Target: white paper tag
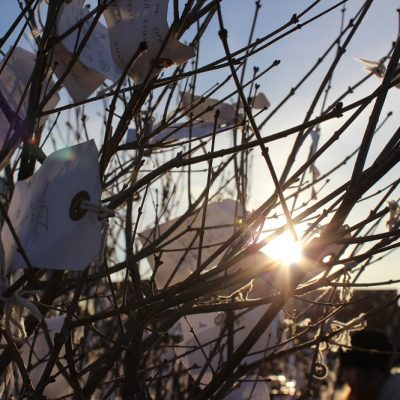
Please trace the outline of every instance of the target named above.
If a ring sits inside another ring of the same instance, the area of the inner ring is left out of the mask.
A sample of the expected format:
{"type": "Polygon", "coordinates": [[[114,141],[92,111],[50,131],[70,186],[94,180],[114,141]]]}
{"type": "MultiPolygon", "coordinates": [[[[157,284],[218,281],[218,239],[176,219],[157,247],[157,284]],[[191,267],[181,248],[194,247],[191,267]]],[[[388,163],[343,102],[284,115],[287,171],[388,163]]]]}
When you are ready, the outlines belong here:
{"type": "Polygon", "coordinates": [[[362,58],[357,58],[356,60],[361,63],[364,67],[366,71],[371,72],[372,72],[378,77],[382,79],[386,72],[386,68],[382,61],[375,61],[369,60],[362,58]]]}
{"type": "Polygon", "coordinates": [[[218,125],[222,125],[224,124],[229,125],[234,123],[235,115],[235,108],[233,105],[226,103],[221,103],[217,105],[218,99],[211,98],[207,98],[202,101],[200,96],[195,95],[192,99],[192,95],[190,93],[182,93],[182,105],[185,112],[188,112],[188,117],[192,114],[194,118],[198,119],[204,122],[214,122],[215,117],[215,113],[218,109],[220,113],[218,120],[218,125]],[[207,111],[208,107],[212,110],[207,111]],[[204,112],[201,116],[200,114],[204,112]]]}
{"type": "MultiPolygon", "coordinates": [[[[101,190],[98,162],[98,153],[93,140],[54,152],[45,161],[38,171],[32,176],[26,180],[17,182],[8,212],[9,217],[24,250],[32,266],[37,268],[54,269],[63,269],[81,271],[98,255],[101,245],[101,225],[95,213],[87,212],[80,215],[71,214],[73,201],[81,199],[100,202],[101,190]]],[[[26,268],[25,262],[19,251],[7,223],[4,223],[1,235],[4,246],[6,270],[10,271],[19,268],[26,268]]]]}
{"type": "MultiPolygon", "coordinates": [[[[160,248],[164,251],[161,258],[163,263],[158,269],[155,275],[155,280],[159,288],[179,282],[191,275],[197,267],[199,238],[198,233],[200,231],[203,211],[201,209],[198,213],[186,219],[173,233],[167,240],[177,238],[166,245],[160,248]],[[174,270],[180,262],[179,268],[175,273],[174,270]],[[181,258],[186,254],[184,259],[180,264],[181,258]],[[197,240],[194,239],[197,234],[197,240]]],[[[234,233],[236,221],[235,210],[236,212],[236,201],[227,199],[221,202],[212,203],[208,205],[206,216],[203,242],[202,259],[204,261],[234,233]]],[[[176,220],[172,220],[145,231],[138,235],[144,247],[156,239],[174,224],[176,220]]],[[[153,270],[155,266],[154,257],[148,258],[153,270]]],[[[216,265],[223,255],[217,256],[212,264],[216,265]]],[[[240,209],[238,205],[238,216],[241,216],[240,209]]]]}
{"type": "Polygon", "coordinates": [[[270,103],[266,96],[263,92],[259,92],[255,97],[253,101],[253,106],[256,110],[257,109],[269,108],[271,104],[270,103]]]}
{"type": "Polygon", "coordinates": [[[186,124],[182,124],[165,128],[157,135],[153,139],[153,141],[158,141],[165,140],[167,141],[172,140],[187,139],[191,136],[193,138],[201,138],[205,136],[210,135],[214,132],[214,122],[206,122],[204,123],[199,123],[192,126],[191,127],[186,124]]]}
{"type": "MultiPolygon", "coordinates": [[[[227,352],[228,332],[226,328],[226,313],[207,313],[209,314],[201,314],[205,325],[210,326],[214,324],[211,328],[197,329],[195,325],[193,327],[195,337],[192,332],[185,324],[188,325],[183,317],[180,321],[183,339],[175,351],[186,368],[190,368],[189,372],[195,380],[200,377],[201,384],[208,384],[211,380],[215,371],[220,368],[223,363],[227,361],[227,352]]],[[[267,305],[256,307],[250,310],[245,310],[235,311],[235,319],[233,325],[233,346],[235,351],[243,341],[244,341],[266,311],[269,307],[267,305]]],[[[251,363],[264,358],[273,351],[268,349],[277,344],[280,339],[280,329],[281,323],[284,318],[282,311],[273,321],[252,348],[248,356],[243,359],[243,363],[251,363]]]]}
{"type": "MultiPolygon", "coordinates": [[[[195,138],[201,138],[210,135],[214,132],[214,123],[207,122],[205,123],[198,123],[190,127],[187,123],[179,124],[172,126],[167,127],[163,129],[156,135],[151,139],[151,143],[162,141],[169,141],[183,139],[195,138]]],[[[137,131],[133,128],[129,128],[127,132],[126,143],[135,143],[137,140],[137,131]]]]}
{"type": "MultiPolygon", "coordinates": [[[[310,133],[311,138],[312,142],[310,150],[310,158],[313,157],[317,150],[320,137],[319,129],[313,129],[310,133]]],[[[312,180],[313,182],[319,178],[320,174],[320,172],[318,168],[316,166],[314,161],[310,166],[309,168],[312,175],[312,180]]]]}
{"type": "MultiPolygon", "coordinates": [[[[97,23],[79,56],[81,63],[87,67],[99,73],[104,77],[113,81],[117,80],[120,76],[121,72],[113,61],[110,50],[110,43],[108,29],[99,22],[97,23]]],[[[72,0],[70,3],[64,2],[58,15],[57,28],[58,35],[61,35],[87,16],[90,10],[84,6],[85,0],[72,0]]],[[[82,41],[93,23],[94,17],[86,20],[80,31],[77,29],[67,36],[62,42],[66,50],[72,55],[78,46],[82,41]]]]}
{"type": "Polygon", "coordinates": [[[130,69],[129,74],[137,84],[142,83],[154,65],[152,77],[159,73],[164,68],[174,64],[180,65],[184,63],[195,55],[193,47],[185,45],[178,41],[172,32],[161,54],[158,54],[170,29],[167,20],[168,0],[114,0],[103,13],[110,33],[111,53],[116,64],[123,70],[127,67],[142,42],[147,43],[147,50],[135,60],[130,69]]]}
{"type": "MultiPolygon", "coordinates": [[[[23,346],[20,351],[23,362],[27,368],[29,364],[29,359],[32,367],[28,372],[34,386],[38,383],[49,359],[51,349],[54,344],[54,338],[55,334],[60,332],[65,318],[63,316],[46,319],[45,321],[47,326],[51,346],[49,345],[45,331],[41,328],[39,329],[37,334],[33,334],[23,346]]],[[[46,396],[50,398],[58,398],[73,393],[73,389],[64,377],[60,372],[57,366],[55,366],[52,371],[52,376],[55,376],[55,380],[47,385],[43,393],[46,396]]],[[[65,360],[65,348],[63,347],[59,355],[58,361],[65,367],[67,366],[67,362],[65,360]]],[[[83,331],[81,328],[77,335],[83,335],[83,331]]]]}
{"type": "MultiPolygon", "coordinates": [[[[26,90],[28,84],[35,65],[35,55],[28,51],[17,46],[12,53],[0,75],[0,147],[2,148],[7,138],[7,142],[13,134],[13,141],[16,145],[23,139],[22,136],[17,138],[16,135],[23,135],[19,132],[19,128],[26,117],[29,99],[29,90],[26,90]],[[10,117],[13,121],[13,130],[8,137],[7,135],[10,129],[10,117]]],[[[54,108],[59,100],[59,96],[56,92],[50,99],[43,110],[50,110],[54,108]]],[[[51,81],[47,90],[53,87],[53,83],[51,81]]],[[[47,79],[43,82],[43,86],[47,87],[47,79]]]]}

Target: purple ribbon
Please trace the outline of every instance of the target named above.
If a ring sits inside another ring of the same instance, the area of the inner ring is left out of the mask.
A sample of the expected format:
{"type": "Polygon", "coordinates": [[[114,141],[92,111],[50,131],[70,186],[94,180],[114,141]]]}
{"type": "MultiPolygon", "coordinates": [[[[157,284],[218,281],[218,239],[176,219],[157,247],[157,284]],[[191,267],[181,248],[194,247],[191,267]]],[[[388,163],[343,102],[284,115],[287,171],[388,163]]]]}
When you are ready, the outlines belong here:
{"type": "Polygon", "coordinates": [[[0,92],[0,108],[6,117],[11,126],[13,131],[17,133],[16,135],[8,135],[7,142],[12,145],[12,146],[16,144],[18,136],[22,138],[21,139],[25,138],[27,131],[27,121],[20,118],[18,114],[14,111],[12,109],[1,91],[0,92]]]}

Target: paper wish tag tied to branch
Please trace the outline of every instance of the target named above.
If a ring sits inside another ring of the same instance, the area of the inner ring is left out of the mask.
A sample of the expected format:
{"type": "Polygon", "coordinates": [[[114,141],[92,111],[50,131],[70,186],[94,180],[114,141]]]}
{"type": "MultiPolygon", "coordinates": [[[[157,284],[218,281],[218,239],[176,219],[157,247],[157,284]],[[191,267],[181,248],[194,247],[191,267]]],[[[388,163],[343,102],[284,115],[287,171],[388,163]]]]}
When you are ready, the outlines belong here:
{"type": "MultiPolygon", "coordinates": [[[[377,61],[368,60],[363,58],[357,58],[356,60],[363,64],[366,71],[371,72],[377,77],[383,79],[386,73],[386,68],[384,64],[384,59],[377,61]]],[[[399,78],[400,74],[394,77],[395,80],[399,78]]],[[[398,85],[394,85],[398,88],[400,88],[400,83],[396,84],[398,85]]]]}
{"type": "Polygon", "coordinates": [[[234,123],[235,117],[235,106],[227,103],[219,103],[219,99],[210,98],[206,98],[188,93],[182,93],[182,103],[183,111],[190,117],[206,122],[214,122],[216,110],[219,110],[218,125],[229,125],[234,123]]]}
{"type": "MultiPolygon", "coordinates": [[[[218,249],[234,232],[237,228],[237,218],[242,216],[239,205],[233,200],[227,199],[221,202],[210,203],[207,208],[204,228],[202,231],[202,225],[203,209],[201,208],[181,222],[177,228],[164,240],[165,244],[157,245],[156,255],[160,250],[162,264],[156,267],[157,262],[153,256],[149,257],[148,259],[155,273],[155,280],[159,288],[179,282],[183,280],[196,271],[199,257],[199,245],[201,232],[203,232],[203,236],[201,256],[203,262],[218,249]]],[[[180,219],[177,219],[158,225],[139,234],[139,238],[144,246],[150,245],[173,226],[180,219]]],[[[221,260],[222,254],[214,259],[212,264],[215,265],[221,260]]]]}
{"type": "MultiPolygon", "coordinates": [[[[240,346],[269,307],[264,305],[251,309],[235,311],[231,318],[225,313],[213,313],[201,314],[204,327],[198,329],[197,324],[191,324],[191,316],[180,320],[183,339],[175,349],[176,354],[195,380],[199,380],[203,384],[208,384],[217,370],[228,360],[228,341],[233,344],[235,350],[240,346]]],[[[283,330],[282,326],[284,318],[282,311],[263,333],[242,362],[248,364],[262,359],[276,351],[273,347],[280,342],[283,330]]]]}
{"type": "Polygon", "coordinates": [[[187,124],[179,124],[162,129],[161,132],[154,136],[153,141],[163,141],[184,139],[195,138],[201,138],[207,136],[212,135],[214,131],[214,122],[205,122],[203,123],[196,123],[191,126],[187,124]]]}
{"type": "MultiPolygon", "coordinates": [[[[24,49],[17,47],[10,53],[6,55],[1,64],[0,83],[0,149],[6,142],[12,146],[16,146],[24,139],[27,132],[24,132],[23,125],[26,115],[29,99],[29,88],[31,76],[35,65],[35,55],[24,49]]],[[[54,108],[59,100],[59,96],[56,92],[42,110],[50,110],[54,108]]],[[[50,89],[54,86],[49,76],[43,82],[42,88],[50,89]]],[[[45,118],[42,118],[41,123],[45,123],[45,118]]],[[[43,92],[41,97],[43,99],[43,92]]]]}
{"type": "Polygon", "coordinates": [[[373,72],[377,77],[382,78],[383,78],[386,72],[386,68],[383,62],[381,61],[375,61],[369,60],[362,58],[357,58],[356,60],[361,63],[364,67],[366,71],[371,72],[373,72]]]}
{"type": "Polygon", "coordinates": [[[80,52],[79,57],[74,63],[72,67],[63,81],[65,87],[75,102],[86,99],[89,95],[101,85],[106,78],[115,81],[120,77],[121,72],[116,65],[111,55],[110,48],[109,34],[107,28],[98,21],[91,32],[94,21],[94,17],[86,18],[89,13],[89,9],[84,6],[85,0],[73,0],[62,4],[57,20],[57,34],[61,35],[73,29],[54,49],[54,71],[59,78],[67,71],[74,55],[79,49],[80,45],[84,43],[84,46],[80,52]],[[79,24],[81,20],[86,20],[80,27],[79,24]]]}
{"type": "Polygon", "coordinates": [[[259,92],[254,98],[252,104],[255,109],[265,109],[269,108],[271,104],[264,93],[263,92],[259,92]]]}
{"type": "MultiPolygon", "coordinates": [[[[36,173],[26,180],[17,182],[8,212],[8,216],[23,249],[31,265],[36,268],[54,269],[83,270],[98,255],[101,245],[101,226],[96,213],[89,212],[79,206],[83,201],[100,202],[101,188],[98,161],[98,154],[94,141],[88,141],[77,145],[59,150],[51,154],[36,173]]],[[[7,223],[5,221],[1,235],[5,251],[5,265],[7,271],[27,267],[26,263],[7,223]]]]}
{"type": "MultiPolygon", "coordinates": [[[[321,129],[317,128],[311,131],[310,134],[312,142],[310,147],[309,158],[313,157],[317,150],[320,137],[320,130],[321,129]]],[[[309,169],[312,179],[312,183],[314,183],[320,176],[321,175],[319,170],[316,166],[314,161],[310,166],[309,169]]],[[[312,194],[311,198],[315,199],[317,198],[317,194],[314,187],[311,188],[312,194]]]]}
{"type": "MultiPolygon", "coordinates": [[[[150,143],[162,142],[166,142],[175,140],[188,139],[190,138],[197,139],[205,137],[211,137],[214,131],[214,122],[205,122],[203,123],[196,123],[192,125],[188,125],[187,123],[178,124],[171,126],[166,127],[161,129],[159,133],[155,134],[150,140],[150,143]]],[[[130,127],[127,132],[126,143],[133,143],[137,142],[138,138],[136,129],[130,127]]]]}
{"type": "Polygon", "coordinates": [[[105,9],[104,14],[110,34],[111,52],[116,64],[123,70],[131,64],[129,74],[137,84],[141,84],[152,70],[151,76],[158,74],[161,70],[174,64],[180,65],[184,63],[195,55],[194,48],[183,44],[179,42],[174,32],[170,31],[167,20],[168,0],[115,0],[105,9]],[[135,54],[137,54],[142,43],[146,43],[146,49],[133,61],[135,54]]]}
{"type": "MultiPolygon", "coordinates": [[[[36,334],[32,334],[28,341],[24,344],[20,350],[21,356],[25,366],[29,372],[29,376],[34,386],[38,383],[44,371],[51,354],[51,350],[54,345],[54,340],[55,334],[61,331],[64,321],[64,316],[45,319],[43,323],[45,324],[47,329],[41,327],[36,334]]],[[[65,357],[65,350],[64,345],[58,357],[57,365],[53,369],[51,375],[54,379],[46,387],[43,394],[49,398],[57,398],[65,396],[74,392],[73,388],[64,377],[60,370],[60,366],[67,368],[68,363],[65,357]]],[[[72,340],[73,344],[78,344],[83,334],[83,329],[79,328],[72,332],[72,340]]]]}

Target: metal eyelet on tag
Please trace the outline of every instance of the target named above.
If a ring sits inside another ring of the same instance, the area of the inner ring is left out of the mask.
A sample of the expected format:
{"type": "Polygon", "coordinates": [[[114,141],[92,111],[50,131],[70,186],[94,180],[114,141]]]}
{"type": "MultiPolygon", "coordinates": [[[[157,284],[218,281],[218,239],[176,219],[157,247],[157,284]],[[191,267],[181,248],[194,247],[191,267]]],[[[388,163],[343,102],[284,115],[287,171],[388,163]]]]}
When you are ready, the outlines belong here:
{"type": "Polygon", "coordinates": [[[69,211],[69,215],[71,219],[71,220],[76,221],[81,219],[86,215],[87,211],[87,210],[81,208],[81,205],[83,201],[88,201],[90,200],[90,196],[88,192],[86,191],[80,191],[72,199],[69,211]]]}

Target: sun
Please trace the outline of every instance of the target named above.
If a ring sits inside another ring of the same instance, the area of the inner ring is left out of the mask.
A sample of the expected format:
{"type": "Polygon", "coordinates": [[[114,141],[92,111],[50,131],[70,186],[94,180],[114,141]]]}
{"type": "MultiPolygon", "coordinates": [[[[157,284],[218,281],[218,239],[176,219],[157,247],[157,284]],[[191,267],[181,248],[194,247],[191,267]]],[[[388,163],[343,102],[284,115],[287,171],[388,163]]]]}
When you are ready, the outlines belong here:
{"type": "Polygon", "coordinates": [[[286,265],[290,265],[298,263],[303,257],[302,246],[300,242],[294,240],[292,236],[288,233],[283,233],[285,234],[280,235],[271,241],[265,246],[260,250],[265,254],[277,261],[279,261],[286,265]]]}

